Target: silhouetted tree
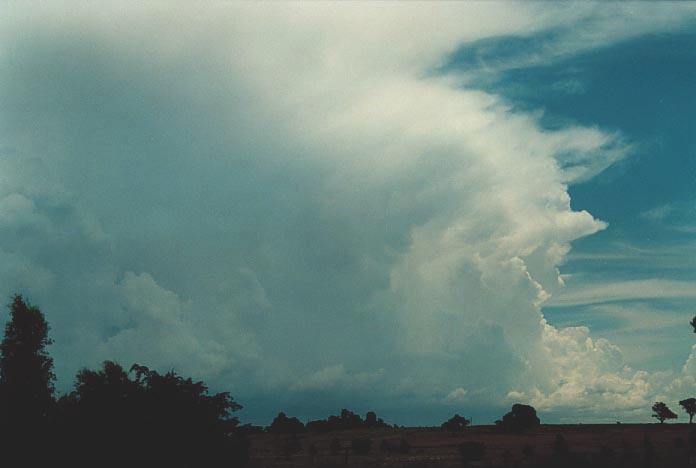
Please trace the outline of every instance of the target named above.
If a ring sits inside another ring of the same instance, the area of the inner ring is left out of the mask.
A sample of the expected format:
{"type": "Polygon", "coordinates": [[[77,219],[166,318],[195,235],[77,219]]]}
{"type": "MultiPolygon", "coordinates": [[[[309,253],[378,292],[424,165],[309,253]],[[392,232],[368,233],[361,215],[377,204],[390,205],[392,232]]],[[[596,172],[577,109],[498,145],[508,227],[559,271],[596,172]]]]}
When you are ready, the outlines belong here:
{"type": "Polygon", "coordinates": [[[295,434],[304,432],[305,428],[304,424],[296,417],[288,417],[281,411],[272,422],[270,426],[266,429],[268,433],[277,434],[295,434]]]}
{"type": "Polygon", "coordinates": [[[51,450],[49,446],[54,442],[49,433],[49,418],[54,406],[54,383],[53,362],[45,348],[52,343],[48,335],[49,326],[39,308],[28,304],[20,295],[15,295],[10,305],[10,318],[6,324],[4,337],[0,346],[0,443],[3,443],[0,456],[6,466],[44,466],[51,450]]]}
{"type": "Polygon", "coordinates": [[[208,389],[203,383],[183,378],[172,372],[160,374],[143,366],[134,365],[131,370],[133,378],[117,363],[106,361],[100,371],[83,370],[78,373],[74,391],[59,400],[64,430],[64,462],[76,467],[100,466],[109,468],[166,466],[178,468],[201,467],[244,466],[248,460],[249,444],[244,434],[237,430],[238,420],[231,414],[241,408],[227,393],[208,394],[208,389]]]}
{"type": "Polygon", "coordinates": [[[501,431],[508,432],[522,432],[525,430],[535,428],[540,425],[540,421],[536,413],[536,411],[532,406],[520,404],[514,404],[510,412],[506,413],[501,420],[496,421],[496,424],[501,431]]]}
{"type": "Polygon", "coordinates": [[[665,420],[670,419],[677,419],[678,417],[674,412],[669,409],[665,403],[661,402],[656,402],[652,407],[653,414],[652,416],[660,421],[660,423],[664,423],[665,420]]]}
{"type": "Polygon", "coordinates": [[[486,448],[484,444],[480,442],[471,441],[467,441],[458,445],[458,453],[459,453],[461,462],[464,467],[468,466],[470,462],[482,460],[486,454],[486,448]]]}
{"type": "Polygon", "coordinates": [[[39,308],[26,303],[21,295],[15,295],[10,306],[10,318],[5,327],[5,335],[0,347],[0,418],[5,423],[35,425],[39,419],[46,417],[54,402],[54,383],[53,362],[45,348],[52,343],[48,335],[49,326],[39,308]]]}
{"type": "Polygon", "coordinates": [[[451,434],[457,433],[462,431],[469,425],[471,421],[457,414],[455,414],[452,418],[441,424],[441,428],[451,434]]]}
{"type": "Polygon", "coordinates": [[[347,409],[342,409],[339,417],[331,416],[329,418],[329,422],[336,422],[338,427],[348,429],[362,428],[364,425],[362,418],[358,415],[347,409]]]}
{"type": "Polygon", "coordinates": [[[382,419],[377,417],[376,413],[373,411],[368,411],[366,415],[363,425],[364,427],[368,428],[389,427],[382,419]]]}
{"type": "Polygon", "coordinates": [[[679,405],[686,411],[689,416],[689,424],[692,424],[693,417],[696,413],[696,398],[688,398],[679,402],[679,405]]]}
{"type": "Polygon", "coordinates": [[[307,430],[315,432],[327,432],[335,430],[346,430],[368,428],[375,428],[379,427],[384,428],[391,427],[387,424],[372,411],[367,412],[365,421],[358,415],[351,411],[343,408],[338,416],[333,415],[324,420],[316,420],[308,422],[306,426],[307,430]]]}

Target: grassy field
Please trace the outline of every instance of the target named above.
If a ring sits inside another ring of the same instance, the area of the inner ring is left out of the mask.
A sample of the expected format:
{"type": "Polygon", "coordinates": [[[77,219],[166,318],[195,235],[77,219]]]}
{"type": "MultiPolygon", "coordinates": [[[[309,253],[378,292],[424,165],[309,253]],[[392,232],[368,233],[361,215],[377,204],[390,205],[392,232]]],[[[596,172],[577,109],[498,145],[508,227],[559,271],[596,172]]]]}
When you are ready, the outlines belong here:
{"type": "Polygon", "coordinates": [[[665,467],[696,466],[696,432],[687,424],[616,424],[612,425],[542,425],[539,429],[520,435],[494,433],[493,426],[476,426],[454,436],[434,428],[411,428],[338,431],[325,434],[302,434],[298,436],[300,451],[290,456],[284,450],[289,444],[290,436],[281,435],[257,434],[252,437],[252,468],[289,467],[373,467],[446,468],[463,466],[458,450],[459,445],[467,441],[482,442],[487,450],[482,460],[468,462],[470,467],[513,467],[517,466],[562,467],[638,467],[642,466],[665,467]],[[396,446],[402,437],[411,448],[406,454],[379,450],[384,439],[396,446]],[[368,438],[373,442],[370,451],[363,455],[355,453],[350,447],[354,438],[368,438]],[[331,442],[336,437],[340,442],[340,450],[331,450],[331,442]],[[313,445],[316,450],[309,449],[313,445]]]}

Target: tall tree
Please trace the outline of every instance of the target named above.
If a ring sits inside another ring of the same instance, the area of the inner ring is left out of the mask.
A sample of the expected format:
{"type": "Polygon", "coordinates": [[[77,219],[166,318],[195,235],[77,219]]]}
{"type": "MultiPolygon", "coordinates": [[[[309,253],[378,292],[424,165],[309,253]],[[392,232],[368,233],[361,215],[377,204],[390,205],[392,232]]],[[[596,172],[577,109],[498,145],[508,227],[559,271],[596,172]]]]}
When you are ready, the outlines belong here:
{"type": "Polygon", "coordinates": [[[39,308],[28,304],[21,295],[15,295],[10,306],[10,318],[5,327],[5,335],[0,347],[0,409],[5,424],[36,424],[38,420],[46,416],[54,403],[54,384],[53,361],[46,351],[46,347],[52,343],[48,335],[49,326],[39,308]]]}
{"type": "Polygon", "coordinates": [[[689,398],[681,401],[679,403],[683,408],[689,415],[689,423],[692,424],[693,417],[696,413],[696,398],[689,398]]]}

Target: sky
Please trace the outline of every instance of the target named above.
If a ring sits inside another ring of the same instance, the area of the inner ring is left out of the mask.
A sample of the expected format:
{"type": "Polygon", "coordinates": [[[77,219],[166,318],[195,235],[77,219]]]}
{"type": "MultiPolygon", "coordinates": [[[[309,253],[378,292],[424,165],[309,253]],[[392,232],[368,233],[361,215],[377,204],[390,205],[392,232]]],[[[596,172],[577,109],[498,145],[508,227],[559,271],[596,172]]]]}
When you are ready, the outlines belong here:
{"type": "Polygon", "coordinates": [[[373,409],[388,422],[410,425],[438,424],[457,411],[482,424],[496,420],[515,402],[535,405],[543,422],[650,421],[650,405],[659,400],[673,407],[696,392],[696,351],[689,321],[696,313],[696,6],[689,3],[496,2],[438,3],[204,3],[198,4],[63,3],[37,8],[26,2],[0,5],[0,298],[19,292],[42,309],[51,326],[58,392],[70,391],[76,371],[112,359],[128,367],[134,362],[203,379],[215,391],[229,391],[242,406],[241,421],[267,425],[279,410],[303,420],[322,418],[346,408],[362,413],[373,409]]]}

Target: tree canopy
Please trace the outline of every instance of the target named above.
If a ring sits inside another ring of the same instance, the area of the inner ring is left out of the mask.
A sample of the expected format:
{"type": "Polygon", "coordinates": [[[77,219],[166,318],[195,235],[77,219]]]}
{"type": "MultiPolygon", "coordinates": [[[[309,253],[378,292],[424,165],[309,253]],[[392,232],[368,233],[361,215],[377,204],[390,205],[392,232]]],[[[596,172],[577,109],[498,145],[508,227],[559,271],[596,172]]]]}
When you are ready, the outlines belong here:
{"type": "Polygon", "coordinates": [[[677,419],[678,417],[665,403],[661,402],[656,402],[652,407],[653,414],[652,416],[660,421],[660,423],[664,423],[665,420],[670,419],[677,419]]]}
{"type": "Polygon", "coordinates": [[[501,420],[496,421],[496,424],[501,431],[508,432],[522,432],[528,429],[532,429],[537,427],[540,425],[540,421],[536,413],[536,409],[531,406],[522,404],[514,404],[510,412],[506,413],[501,420]]]}
{"type": "Polygon", "coordinates": [[[5,334],[0,347],[0,409],[4,423],[19,424],[35,424],[37,419],[47,416],[54,401],[54,384],[53,361],[45,348],[52,343],[48,335],[49,326],[39,308],[26,303],[22,296],[15,295],[10,306],[10,318],[5,327],[5,334]]]}
{"type": "Polygon", "coordinates": [[[453,417],[441,424],[441,428],[451,434],[463,431],[471,422],[470,420],[457,414],[456,413],[453,417]]]}
{"type": "Polygon", "coordinates": [[[693,417],[696,413],[696,398],[688,398],[679,402],[679,405],[686,411],[689,416],[689,423],[692,424],[693,417]]]}
{"type": "Polygon", "coordinates": [[[211,467],[244,465],[248,457],[248,442],[237,429],[238,420],[231,414],[242,408],[225,392],[211,395],[203,382],[181,377],[172,371],[162,374],[141,365],[133,365],[128,373],[116,362],[107,361],[99,371],[83,370],[78,373],[74,391],[59,400],[66,441],[66,450],[75,451],[75,447],[68,441],[80,440],[79,457],[71,456],[77,466],[93,466],[96,460],[100,466],[114,467],[131,466],[211,467]],[[120,452],[113,451],[116,446],[129,448],[120,452]]]}

